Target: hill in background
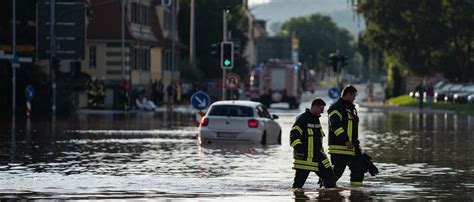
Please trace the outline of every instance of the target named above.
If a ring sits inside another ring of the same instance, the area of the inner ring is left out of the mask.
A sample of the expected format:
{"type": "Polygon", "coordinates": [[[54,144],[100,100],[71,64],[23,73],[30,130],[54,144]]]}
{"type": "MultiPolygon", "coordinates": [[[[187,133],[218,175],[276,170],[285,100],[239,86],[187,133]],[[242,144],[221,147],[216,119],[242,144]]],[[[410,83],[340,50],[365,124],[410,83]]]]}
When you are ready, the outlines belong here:
{"type": "Polygon", "coordinates": [[[350,1],[346,0],[272,0],[268,3],[264,4],[251,5],[251,12],[259,19],[267,20],[267,30],[272,34],[278,31],[278,27],[285,21],[293,17],[308,16],[312,14],[317,13],[330,16],[335,23],[340,27],[344,27],[357,38],[359,32],[365,29],[365,23],[361,17],[357,17],[351,9],[350,1]]]}

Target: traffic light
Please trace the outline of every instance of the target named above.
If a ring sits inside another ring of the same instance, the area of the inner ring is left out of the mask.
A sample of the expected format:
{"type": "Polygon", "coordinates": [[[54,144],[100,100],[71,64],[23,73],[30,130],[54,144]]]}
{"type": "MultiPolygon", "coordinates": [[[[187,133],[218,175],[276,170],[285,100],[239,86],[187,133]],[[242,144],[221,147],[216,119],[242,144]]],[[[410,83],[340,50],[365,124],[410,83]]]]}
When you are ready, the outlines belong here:
{"type": "Polygon", "coordinates": [[[332,53],[329,56],[329,63],[331,66],[333,70],[333,72],[338,72],[339,68],[338,69],[339,56],[338,54],[332,53]]]}
{"type": "Polygon", "coordinates": [[[234,59],[233,54],[233,42],[222,42],[221,45],[221,68],[226,69],[232,69],[233,67],[233,63],[234,59]]]}

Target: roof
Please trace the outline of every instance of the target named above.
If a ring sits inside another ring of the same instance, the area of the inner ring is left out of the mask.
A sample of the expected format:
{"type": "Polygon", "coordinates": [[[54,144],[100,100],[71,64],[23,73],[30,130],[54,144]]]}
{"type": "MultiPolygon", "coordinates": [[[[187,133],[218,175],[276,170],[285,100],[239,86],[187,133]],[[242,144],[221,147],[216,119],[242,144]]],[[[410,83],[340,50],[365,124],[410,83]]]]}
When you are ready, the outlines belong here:
{"type": "MultiPolygon", "coordinates": [[[[121,40],[121,0],[112,0],[108,1],[98,0],[91,0],[91,7],[93,11],[93,16],[90,20],[87,30],[87,38],[92,39],[121,40]]],[[[125,28],[125,40],[134,40],[155,43],[158,45],[163,45],[165,43],[158,17],[154,5],[149,8],[151,9],[150,24],[152,33],[143,33],[131,31],[131,26],[130,17],[126,17],[125,28]]]]}
{"type": "Polygon", "coordinates": [[[212,105],[237,105],[253,107],[257,107],[259,105],[263,105],[259,102],[250,101],[240,100],[228,100],[224,101],[218,101],[213,103],[212,105]]]}

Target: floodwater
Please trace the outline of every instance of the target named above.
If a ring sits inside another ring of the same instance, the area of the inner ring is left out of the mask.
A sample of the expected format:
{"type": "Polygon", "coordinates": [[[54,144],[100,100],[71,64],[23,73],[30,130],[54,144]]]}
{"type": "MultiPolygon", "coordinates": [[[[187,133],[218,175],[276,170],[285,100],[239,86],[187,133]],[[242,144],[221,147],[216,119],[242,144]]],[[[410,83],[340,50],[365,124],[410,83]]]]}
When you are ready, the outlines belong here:
{"type": "MultiPolygon", "coordinates": [[[[217,144],[200,146],[196,140],[197,129],[194,125],[194,115],[189,113],[174,113],[172,122],[166,113],[94,114],[84,114],[69,118],[57,118],[55,122],[36,120],[28,124],[20,123],[14,134],[7,123],[0,124],[0,199],[66,199],[70,200],[111,199],[189,200],[193,199],[217,201],[243,201],[340,200],[373,200],[396,199],[439,200],[474,200],[474,132],[474,117],[465,115],[410,112],[386,112],[378,110],[360,109],[360,133],[363,149],[374,158],[381,173],[374,177],[366,175],[365,185],[361,187],[349,187],[349,169],[337,184],[344,188],[332,190],[317,190],[317,175],[311,174],[305,185],[306,194],[294,196],[290,188],[294,172],[291,168],[292,152],[288,139],[289,131],[296,115],[305,109],[287,110],[277,106],[269,111],[281,117],[277,120],[283,129],[283,145],[217,144]]],[[[325,113],[321,119],[327,135],[327,118],[325,113]]],[[[302,103],[303,108],[310,103],[302,103]]]]}

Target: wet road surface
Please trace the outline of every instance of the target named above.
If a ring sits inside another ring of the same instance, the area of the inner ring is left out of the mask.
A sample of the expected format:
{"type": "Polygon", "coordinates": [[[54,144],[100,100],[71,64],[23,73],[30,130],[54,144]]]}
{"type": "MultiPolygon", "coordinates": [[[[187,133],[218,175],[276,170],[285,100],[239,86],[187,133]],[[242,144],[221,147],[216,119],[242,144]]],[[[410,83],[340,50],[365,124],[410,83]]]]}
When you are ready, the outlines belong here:
{"type": "MultiPolygon", "coordinates": [[[[417,112],[388,112],[359,108],[362,148],[373,157],[380,171],[378,176],[373,177],[366,174],[365,186],[356,188],[349,186],[349,169],[345,172],[338,185],[346,188],[334,190],[317,190],[317,175],[311,174],[305,185],[306,194],[294,196],[290,188],[294,172],[291,168],[292,154],[288,134],[296,115],[304,110],[309,103],[302,103],[300,110],[287,110],[285,105],[273,105],[270,112],[279,115],[278,123],[282,126],[283,145],[217,144],[199,146],[197,142],[193,114],[176,113],[172,122],[165,113],[115,114],[81,115],[67,119],[58,118],[55,125],[48,121],[33,121],[29,132],[20,125],[15,134],[9,133],[8,123],[0,126],[0,199],[12,198],[35,199],[103,199],[134,198],[160,200],[197,198],[206,200],[273,201],[285,201],[297,199],[352,200],[407,199],[436,200],[474,200],[474,132],[474,117],[454,114],[425,114],[417,112]]],[[[321,121],[327,134],[327,114],[323,114],[321,121]]]]}

